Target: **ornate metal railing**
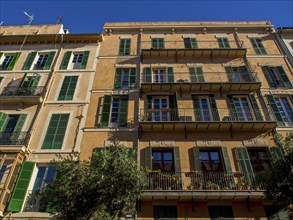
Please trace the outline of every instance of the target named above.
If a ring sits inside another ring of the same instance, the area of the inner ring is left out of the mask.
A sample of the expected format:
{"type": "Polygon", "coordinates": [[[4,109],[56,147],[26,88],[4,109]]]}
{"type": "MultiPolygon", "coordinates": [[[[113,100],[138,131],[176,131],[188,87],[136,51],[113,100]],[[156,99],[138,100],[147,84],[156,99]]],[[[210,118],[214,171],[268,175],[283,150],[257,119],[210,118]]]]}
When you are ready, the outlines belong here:
{"type": "Polygon", "coordinates": [[[230,109],[228,108],[223,109],[221,108],[210,108],[200,109],[186,108],[174,109],[168,108],[164,108],[160,109],[141,109],[139,117],[141,122],[260,122],[264,121],[271,122],[275,121],[274,113],[273,115],[270,110],[266,109],[260,109],[256,110],[249,108],[230,109]]]}
{"type": "Polygon", "coordinates": [[[25,145],[27,143],[28,137],[28,132],[14,132],[10,133],[4,132],[0,132],[0,145],[25,145]]]}
{"type": "Polygon", "coordinates": [[[2,93],[1,92],[1,96],[41,96],[43,95],[45,91],[45,87],[44,86],[41,86],[37,87],[5,87],[2,93]]]}
{"type": "Polygon", "coordinates": [[[255,72],[247,73],[249,72],[238,73],[216,72],[204,72],[204,73],[200,75],[196,74],[191,74],[188,72],[176,72],[172,74],[168,73],[152,74],[148,74],[142,73],[142,76],[141,83],[152,83],[156,84],[167,83],[183,83],[181,84],[188,83],[254,83],[259,82],[258,80],[255,72]]]}
{"type": "Polygon", "coordinates": [[[145,190],[165,190],[170,191],[174,190],[191,191],[198,191],[202,190],[209,191],[221,191],[225,190],[230,191],[260,191],[265,190],[267,179],[267,172],[251,173],[244,173],[236,172],[232,173],[216,172],[178,172],[174,173],[154,172],[147,172],[147,182],[145,190]]]}
{"type": "Polygon", "coordinates": [[[148,40],[149,41],[142,41],[141,44],[141,48],[144,49],[155,49],[153,50],[160,49],[210,49],[243,49],[245,48],[242,40],[238,42],[236,41],[229,41],[224,44],[226,45],[221,44],[221,47],[217,40],[211,41],[196,41],[196,43],[184,43],[184,41],[166,41],[152,44],[152,41],[148,40]]]}

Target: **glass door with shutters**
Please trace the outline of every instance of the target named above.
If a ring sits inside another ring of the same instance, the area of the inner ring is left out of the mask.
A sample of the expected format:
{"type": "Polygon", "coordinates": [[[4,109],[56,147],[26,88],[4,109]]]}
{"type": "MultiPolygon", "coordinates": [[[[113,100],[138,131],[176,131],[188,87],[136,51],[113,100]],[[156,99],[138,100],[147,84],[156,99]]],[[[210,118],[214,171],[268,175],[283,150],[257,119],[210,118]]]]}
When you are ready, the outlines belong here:
{"type": "Polygon", "coordinates": [[[122,69],[121,74],[121,88],[124,89],[128,88],[129,86],[129,73],[130,69],[122,69]]]}
{"type": "Polygon", "coordinates": [[[153,71],[153,75],[152,80],[153,78],[153,83],[163,83],[167,82],[166,71],[165,69],[154,69],[153,71]]]}
{"type": "Polygon", "coordinates": [[[153,117],[152,117],[154,121],[169,121],[170,119],[170,115],[169,102],[168,98],[161,98],[157,97],[159,98],[153,98],[153,108],[154,110],[153,117]]]}
{"type": "Polygon", "coordinates": [[[241,121],[251,121],[253,120],[253,116],[250,109],[249,104],[247,99],[243,97],[236,97],[238,98],[233,98],[234,101],[236,114],[236,118],[241,121]]]}
{"type": "Polygon", "coordinates": [[[237,67],[232,67],[232,76],[233,82],[242,82],[243,81],[240,74],[241,74],[240,71],[241,70],[237,67]]]}
{"type": "Polygon", "coordinates": [[[293,126],[293,113],[292,108],[291,108],[289,103],[286,97],[275,97],[275,101],[281,115],[284,122],[286,126],[293,126]]]}
{"type": "Polygon", "coordinates": [[[196,119],[199,120],[199,119],[203,121],[211,121],[212,117],[211,116],[211,110],[209,106],[209,103],[208,98],[199,98],[195,100],[196,104],[197,107],[195,111],[196,113],[196,119]]]}

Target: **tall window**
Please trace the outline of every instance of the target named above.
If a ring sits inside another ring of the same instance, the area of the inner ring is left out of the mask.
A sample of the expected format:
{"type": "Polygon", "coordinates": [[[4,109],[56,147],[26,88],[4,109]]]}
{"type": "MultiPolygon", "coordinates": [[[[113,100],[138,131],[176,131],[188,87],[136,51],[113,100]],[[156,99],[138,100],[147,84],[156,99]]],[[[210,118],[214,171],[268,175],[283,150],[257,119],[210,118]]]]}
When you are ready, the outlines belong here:
{"type": "Polygon", "coordinates": [[[78,52],[66,51],[64,54],[64,56],[60,66],[60,69],[64,70],[69,69],[86,69],[86,67],[90,52],[88,51],[78,52]]]}
{"type": "Polygon", "coordinates": [[[206,172],[210,172],[223,171],[223,166],[221,158],[220,149],[218,150],[200,150],[200,156],[201,160],[202,170],[206,172]]]}
{"type": "Polygon", "coordinates": [[[238,120],[243,121],[251,121],[253,120],[253,116],[250,109],[249,103],[247,99],[243,97],[235,97],[234,99],[233,97],[235,107],[236,115],[235,115],[238,120]]]}
{"type": "Polygon", "coordinates": [[[131,43],[131,39],[120,39],[119,55],[130,55],[131,43]]]}
{"type": "Polygon", "coordinates": [[[169,121],[170,119],[170,112],[168,112],[169,105],[169,101],[168,98],[164,98],[157,97],[153,98],[153,107],[155,111],[153,117],[154,121],[169,121]]]}
{"type": "Polygon", "coordinates": [[[293,112],[291,107],[286,97],[276,97],[274,98],[280,114],[281,114],[283,121],[284,122],[286,126],[293,126],[293,112]]]}
{"type": "Polygon", "coordinates": [[[165,45],[164,47],[164,38],[152,38],[152,48],[155,49],[164,49],[165,45]]]}
{"type": "Polygon", "coordinates": [[[135,88],[136,86],[136,68],[116,68],[115,78],[114,83],[114,88],[117,89],[122,89],[135,88]]]}
{"type": "Polygon", "coordinates": [[[103,104],[101,120],[100,125],[102,127],[123,127],[127,126],[128,116],[128,96],[117,96],[105,95],[103,104]]]}
{"type": "Polygon", "coordinates": [[[46,54],[40,54],[38,58],[37,62],[34,67],[34,69],[40,70],[38,69],[44,69],[44,67],[48,59],[48,56],[50,55],[46,54]]]}
{"type": "Polygon", "coordinates": [[[201,119],[203,121],[211,121],[211,110],[209,104],[208,98],[198,98],[194,99],[194,104],[196,107],[195,111],[196,113],[196,117],[197,119],[201,119]]]}
{"type": "Polygon", "coordinates": [[[184,45],[186,49],[194,49],[198,48],[198,46],[196,38],[192,38],[188,37],[189,38],[184,38],[184,45]]]}
{"type": "Polygon", "coordinates": [[[8,54],[10,55],[6,55],[5,54],[4,59],[1,65],[0,66],[1,71],[2,70],[6,70],[11,62],[13,58],[14,55],[12,54],[8,54]]]}
{"type": "Polygon", "coordinates": [[[174,158],[173,154],[173,150],[163,149],[165,150],[155,150],[155,148],[152,152],[152,166],[153,170],[160,170],[163,172],[173,172],[175,171],[174,158]]]}
{"type": "Polygon", "coordinates": [[[218,44],[219,44],[219,48],[230,48],[230,44],[229,43],[228,38],[224,37],[226,38],[217,38],[218,44]]]}
{"type": "Polygon", "coordinates": [[[261,68],[263,69],[262,70],[270,87],[281,87],[292,88],[292,84],[289,79],[287,75],[282,66],[272,67],[265,66],[261,68]]]}
{"type": "Polygon", "coordinates": [[[44,189],[46,186],[52,182],[56,174],[56,167],[54,166],[40,166],[38,167],[38,171],[33,187],[33,191],[38,190],[44,189]]]}
{"type": "Polygon", "coordinates": [[[66,131],[69,118],[69,114],[52,114],[44,141],[42,145],[42,149],[61,149],[66,131]]]}
{"type": "Polygon", "coordinates": [[[78,76],[65,76],[63,81],[62,85],[58,98],[58,100],[72,100],[74,95],[74,93],[76,86],[78,78],[78,76]]]}
{"type": "Polygon", "coordinates": [[[152,78],[154,83],[162,83],[167,82],[167,78],[166,69],[152,69],[153,73],[153,77],[152,78]]]}
{"type": "Polygon", "coordinates": [[[271,164],[269,155],[268,148],[258,149],[249,148],[247,149],[248,151],[250,160],[253,170],[253,171],[257,172],[258,171],[267,171],[272,169],[272,165],[271,164]]]}
{"type": "Polygon", "coordinates": [[[259,38],[250,38],[251,43],[254,50],[256,54],[262,55],[267,54],[262,42],[263,41],[259,38]]]}

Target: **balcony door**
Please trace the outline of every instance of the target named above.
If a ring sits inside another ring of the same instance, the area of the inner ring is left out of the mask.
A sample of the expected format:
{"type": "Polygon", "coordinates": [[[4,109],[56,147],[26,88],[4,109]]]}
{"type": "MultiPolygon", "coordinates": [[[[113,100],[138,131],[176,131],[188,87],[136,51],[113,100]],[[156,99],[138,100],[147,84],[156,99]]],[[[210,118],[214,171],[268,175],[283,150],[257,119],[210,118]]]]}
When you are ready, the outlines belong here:
{"type": "Polygon", "coordinates": [[[169,101],[167,97],[166,98],[162,97],[156,97],[158,98],[153,98],[153,107],[154,111],[153,116],[154,121],[170,121],[170,116],[169,101]]]}
{"type": "Polygon", "coordinates": [[[163,83],[167,82],[167,77],[166,70],[164,69],[153,69],[153,83],[163,83]]]}
{"type": "Polygon", "coordinates": [[[253,116],[250,109],[249,104],[247,99],[243,97],[236,97],[238,98],[233,98],[234,103],[235,107],[236,115],[234,117],[236,116],[237,119],[241,121],[251,121],[253,120],[253,116]]]}
{"type": "Polygon", "coordinates": [[[293,126],[293,112],[288,101],[286,97],[276,97],[274,98],[280,114],[281,114],[283,120],[286,126],[293,126]]]}
{"type": "Polygon", "coordinates": [[[196,108],[195,109],[196,119],[199,121],[211,121],[212,117],[211,116],[211,111],[209,103],[209,99],[207,98],[198,98],[194,100],[196,108]]]}

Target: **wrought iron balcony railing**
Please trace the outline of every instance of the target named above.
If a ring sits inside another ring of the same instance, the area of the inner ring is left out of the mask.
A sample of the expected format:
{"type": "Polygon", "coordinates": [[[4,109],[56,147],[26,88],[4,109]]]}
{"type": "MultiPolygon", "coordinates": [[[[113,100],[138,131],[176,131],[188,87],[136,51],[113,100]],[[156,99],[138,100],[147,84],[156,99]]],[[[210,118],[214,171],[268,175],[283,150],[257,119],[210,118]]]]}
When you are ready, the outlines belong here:
{"type": "Polygon", "coordinates": [[[145,190],[170,191],[174,190],[177,191],[243,191],[261,191],[265,190],[266,186],[267,176],[267,172],[251,173],[242,173],[236,172],[232,173],[216,172],[178,172],[174,173],[160,172],[148,172],[147,175],[147,182],[145,190]]]}
{"type": "Polygon", "coordinates": [[[156,84],[167,83],[219,83],[255,83],[259,82],[256,76],[255,72],[250,73],[246,72],[240,73],[215,72],[205,72],[200,75],[196,74],[191,74],[188,72],[176,72],[172,74],[168,73],[152,74],[147,74],[143,73],[142,76],[141,83],[152,83],[156,84]]]}
{"type": "Polygon", "coordinates": [[[181,41],[166,41],[155,44],[152,44],[152,41],[142,41],[141,44],[141,48],[144,49],[164,50],[165,49],[186,49],[190,50],[205,49],[244,49],[244,46],[243,41],[235,42],[237,41],[227,41],[224,46],[222,43],[220,47],[219,42],[215,40],[213,41],[197,41],[196,43],[186,44],[183,40],[181,41]]]}
{"type": "Polygon", "coordinates": [[[43,96],[43,95],[45,91],[45,87],[44,86],[41,86],[37,87],[20,87],[22,88],[16,87],[5,87],[1,95],[2,96],[43,96]]]}
{"type": "Polygon", "coordinates": [[[177,109],[165,108],[159,109],[141,109],[139,119],[140,117],[140,122],[275,122],[274,116],[269,110],[265,109],[260,109],[256,110],[251,108],[237,108],[233,109],[225,108],[226,109],[218,108],[219,109],[213,108],[196,109],[188,108],[181,108],[177,109]]]}
{"type": "Polygon", "coordinates": [[[28,137],[28,132],[14,132],[10,133],[4,132],[0,132],[0,145],[25,145],[27,143],[28,137]]]}

